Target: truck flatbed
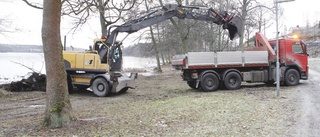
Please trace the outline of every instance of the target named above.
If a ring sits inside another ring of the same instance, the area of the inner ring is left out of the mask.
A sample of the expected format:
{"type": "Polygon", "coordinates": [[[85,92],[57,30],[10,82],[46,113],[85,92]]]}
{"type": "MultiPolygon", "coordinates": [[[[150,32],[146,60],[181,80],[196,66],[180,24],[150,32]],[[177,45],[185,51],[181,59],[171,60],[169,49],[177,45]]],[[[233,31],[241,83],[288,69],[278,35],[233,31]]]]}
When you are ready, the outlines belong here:
{"type": "Polygon", "coordinates": [[[189,52],[181,56],[181,55],[174,56],[172,62],[172,66],[182,71],[181,77],[192,89],[200,89],[204,91],[214,91],[221,87],[231,90],[239,89],[242,82],[263,82],[267,84],[274,84],[278,80],[280,81],[276,84],[282,84],[292,86],[299,84],[299,79],[308,80],[308,55],[306,51],[306,47],[302,41],[298,39],[283,38],[279,42],[278,48],[276,46],[276,41],[273,40],[269,41],[264,36],[259,33],[256,33],[255,46],[247,48],[243,51],[201,52],[189,52]],[[279,49],[279,63],[276,63],[276,54],[275,49],[279,49]],[[276,69],[278,65],[280,69],[276,69]]]}
{"type": "MultiPolygon", "coordinates": [[[[268,52],[266,51],[233,51],[229,52],[189,52],[186,54],[187,60],[185,63],[186,69],[191,69],[210,68],[220,68],[241,67],[269,66],[268,57],[268,52]]],[[[182,58],[180,54],[179,57],[175,57],[173,60],[173,65],[174,65],[178,66],[183,64],[183,56],[182,58]]]]}

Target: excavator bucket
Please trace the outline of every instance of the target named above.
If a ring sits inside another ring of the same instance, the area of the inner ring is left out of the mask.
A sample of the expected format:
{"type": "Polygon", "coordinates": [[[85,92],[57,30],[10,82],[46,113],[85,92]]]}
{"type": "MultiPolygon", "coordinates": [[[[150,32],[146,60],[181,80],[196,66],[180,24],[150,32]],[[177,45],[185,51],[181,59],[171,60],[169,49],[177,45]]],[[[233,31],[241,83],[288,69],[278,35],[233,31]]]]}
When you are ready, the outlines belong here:
{"type": "Polygon", "coordinates": [[[241,32],[243,28],[243,23],[241,18],[237,16],[234,16],[223,25],[223,29],[227,29],[229,33],[230,40],[234,40],[233,39],[241,36],[241,32]]]}

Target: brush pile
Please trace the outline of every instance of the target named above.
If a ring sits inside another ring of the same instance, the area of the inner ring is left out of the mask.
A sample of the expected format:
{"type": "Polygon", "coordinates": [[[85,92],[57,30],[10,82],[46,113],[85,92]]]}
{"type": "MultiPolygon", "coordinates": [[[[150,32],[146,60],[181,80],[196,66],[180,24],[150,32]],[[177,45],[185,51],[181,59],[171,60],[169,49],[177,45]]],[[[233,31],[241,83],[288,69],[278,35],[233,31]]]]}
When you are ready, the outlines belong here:
{"type": "Polygon", "coordinates": [[[19,81],[15,81],[7,84],[0,85],[0,88],[4,88],[5,90],[14,92],[25,91],[45,91],[46,89],[46,75],[44,74],[42,74],[34,72],[26,79],[23,79],[19,81]]]}

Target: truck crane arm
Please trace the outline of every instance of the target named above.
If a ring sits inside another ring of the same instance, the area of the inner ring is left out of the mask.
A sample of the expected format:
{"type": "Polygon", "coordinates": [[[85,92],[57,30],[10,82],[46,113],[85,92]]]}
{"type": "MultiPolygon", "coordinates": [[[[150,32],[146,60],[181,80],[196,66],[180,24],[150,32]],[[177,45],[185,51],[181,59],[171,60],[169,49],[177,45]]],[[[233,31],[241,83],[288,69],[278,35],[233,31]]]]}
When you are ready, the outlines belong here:
{"type": "Polygon", "coordinates": [[[110,46],[114,43],[117,36],[119,32],[125,32],[130,34],[147,27],[164,21],[173,18],[171,17],[176,17],[180,19],[190,19],[210,22],[214,23],[218,25],[223,25],[223,29],[228,29],[230,39],[232,40],[238,36],[239,36],[242,29],[242,22],[241,18],[233,14],[229,14],[225,11],[219,11],[219,12],[212,8],[208,8],[193,6],[179,6],[170,4],[165,6],[161,9],[155,10],[148,13],[144,15],[131,20],[121,25],[115,25],[111,26],[108,30],[108,35],[106,40],[106,44],[110,46]],[[207,13],[195,12],[194,9],[199,11],[207,10],[207,13]]]}

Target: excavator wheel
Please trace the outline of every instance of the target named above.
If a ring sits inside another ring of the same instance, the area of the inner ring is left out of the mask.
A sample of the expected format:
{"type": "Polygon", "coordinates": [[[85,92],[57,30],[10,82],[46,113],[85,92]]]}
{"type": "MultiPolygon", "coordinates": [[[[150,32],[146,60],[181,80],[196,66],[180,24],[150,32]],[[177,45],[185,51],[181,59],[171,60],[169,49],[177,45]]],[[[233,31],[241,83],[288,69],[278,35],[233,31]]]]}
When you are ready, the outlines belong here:
{"type": "Polygon", "coordinates": [[[94,94],[99,97],[103,97],[109,95],[110,91],[110,87],[109,84],[106,79],[102,78],[98,78],[94,79],[94,80],[92,84],[92,89],[94,94]]]}

